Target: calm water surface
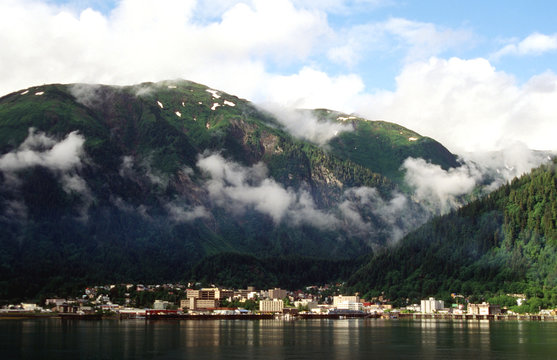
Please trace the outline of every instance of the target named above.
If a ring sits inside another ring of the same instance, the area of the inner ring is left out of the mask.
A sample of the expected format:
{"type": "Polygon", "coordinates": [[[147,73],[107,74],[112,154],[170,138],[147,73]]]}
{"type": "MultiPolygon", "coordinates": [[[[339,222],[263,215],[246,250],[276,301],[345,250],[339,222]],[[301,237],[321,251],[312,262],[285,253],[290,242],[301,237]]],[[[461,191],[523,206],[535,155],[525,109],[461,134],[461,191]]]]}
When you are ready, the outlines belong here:
{"type": "Polygon", "coordinates": [[[352,319],[342,320],[302,320],[290,321],[268,320],[149,321],[141,320],[115,320],[89,321],[50,319],[35,319],[31,320],[0,320],[0,359],[527,359],[557,359],[557,322],[495,321],[460,321],[352,319]]]}

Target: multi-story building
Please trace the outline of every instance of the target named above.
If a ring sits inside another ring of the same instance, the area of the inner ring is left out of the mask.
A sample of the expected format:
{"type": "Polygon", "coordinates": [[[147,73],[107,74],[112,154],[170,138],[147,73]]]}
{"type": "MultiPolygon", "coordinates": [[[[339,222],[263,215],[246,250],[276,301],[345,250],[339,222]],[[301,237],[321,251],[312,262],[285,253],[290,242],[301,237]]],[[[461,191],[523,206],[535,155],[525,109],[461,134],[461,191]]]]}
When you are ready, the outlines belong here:
{"type": "Polygon", "coordinates": [[[199,293],[198,298],[204,300],[214,300],[219,298],[217,296],[218,290],[217,288],[204,288],[200,290],[199,289],[199,293]]]}
{"type": "Polygon", "coordinates": [[[233,290],[229,290],[216,288],[204,288],[200,290],[199,291],[198,299],[209,300],[219,300],[231,298],[235,295],[233,290]]]}
{"type": "Polygon", "coordinates": [[[272,299],[282,299],[286,297],[287,295],[287,291],[279,288],[275,288],[273,289],[269,289],[269,298],[272,299]]]}
{"type": "Polygon", "coordinates": [[[234,297],[242,299],[247,299],[249,291],[246,289],[240,289],[234,292],[234,297]]]}
{"type": "Polygon", "coordinates": [[[338,307],[338,304],[345,302],[352,303],[356,303],[360,302],[359,296],[357,295],[352,295],[348,296],[342,295],[338,295],[340,296],[334,296],[333,299],[333,307],[338,307]]]}
{"type": "Polygon", "coordinates": [[[261,300],[259,303],[259,311],[261,312],[268,313],[272,313],[283,312],[284,306],[283,300],[274,299],[272,300],[261,300]]]}
{"type": "Polygon", "coordinates": [[[230,298],[234,297],[234,291],[230,290],[215,288],[204,288],[200,290],[196,290],[186,289],[186,299],[181,300],[180,305],[181,309],[189,309],[193,310],[200,309],[205,309],[214,308],[219,306],[221,300],[230,298]]]}
{"type": "Polygon", "coordinates": [[[311,310],[318,307],[318,303],[309,299],[302,299],[302,300],[294,302],[294,306],[297,308],[303,307],[305,308],[306,306],[308,310],[311,310]]]}
{"type": "Polygon", "coordinates": [[[52,299],[47,299],[45,300],[45,304],[46,306],[51,305],[59,306],[65,303],[66,301],[66,299],[58,298],[50,298],[52,299]]]}
{"type": "Polygon", "coordinates": [[[425,300],[421,300],[421,304],[420,308],[422,313],[430,314],[438,311],[444,308],[444,301],[442,300],[437,300],[432,297],[428,298],[430,299],[425,300]]]}
{"type": "Polygon", "coordinates": [[[187,289],[186,292],[186,297],[187,299],[192,298],[198,298],[199,296],[199,290],[187,289]]]}
{"type": "Polygon", "coordinates": [[[470,304],[469,303],[467,313],[473,315],[491,315],[500,314],[501,312],[501,307],[498,305],[492,305],[488,303],[484,302],[481,304],[470,304]]]}
{"type": "Polygon", "coordinates": [[[339,310],[344,310],[359,311],[363,311],[364,307],[363,308],[363,303],[359,302],[354,302],[345,301],[338,303],[336,307],[339,310]]]}
{"type": "Polygon", "coordinates": [[[190,301],[190,299],[184,299],[180,300],[180,309],[189,309],[190,301]]]}
{"type": "Polygon", "coordinates": [[[181,308],[183,309],[196,310],[204,310],[217,308],[219,305],[219,300],[215,299],[207,299],[193,298],[189,298],[191,299],[182,300],[181,303],[181,308]]]}
{"type": "Polygon", "coordinates": [[[165,310],[169,308],[172,304],[171,302],[160,300],[155,300],[154,303],[153,308],[156,310],[165,310]]]}

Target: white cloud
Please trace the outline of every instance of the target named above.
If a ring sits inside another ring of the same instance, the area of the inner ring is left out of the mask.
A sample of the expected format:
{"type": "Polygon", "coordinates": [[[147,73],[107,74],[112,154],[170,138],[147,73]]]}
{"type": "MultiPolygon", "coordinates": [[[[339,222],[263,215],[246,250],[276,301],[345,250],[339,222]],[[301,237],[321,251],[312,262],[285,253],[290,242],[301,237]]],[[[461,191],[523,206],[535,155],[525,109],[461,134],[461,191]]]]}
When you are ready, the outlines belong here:
{"type": "Polygon", "coordinates": [[[200,205],[195,207],[187,206],[181,206],[176,203],[170,203],[165,205],[170,217],[174,222],[181,223],[186,223],[191,222],[198,219],[210,217],[210,214],[205,207],[200,205]]]}
{"type": "Polygon", "coordinates": [[[503,56],[510,55],[522,56],[531,55],[540,55],[547,52],[557,50],[557,34],[549,35],[538,33],[534,33],[519,42],[512,43],[505,46],[490,57],[497,60],[503,56]]]}
{"type": "MultiPolygon", "coordinates": [[[[310,193],[302,188],[296,191],[290,188],[286,189],[280,184],[268,177],[266,167],[261,163],[248,167],[229,161],[216,153],[199,158],[197,166],[209,176],[204,185],[213,203],[237,215],[243,215],[249,208],[272,218],[275,224],[284,223],[292,226],[309,225],[322,229],[344,229],[348,234],[365,237],[372,243],[376,240],[386,238],[391,243],[398,241],[407,232],[426,221],[431,213],[422,208],[418,211],[417,205],[400,193],[393,193],[390,199],[383,199],[376,189],[363,187],[345,189],[340,202],[335,205],[335,209],[326,211],[317,207],[310,193]]],[[[191,214],[193,209],[189,209],[186,213],[191,214]]]]}
{"type": "Polygon", "coordinates": [[[386,91],[371,95],[361,94],[359,112],[368,118],[386,119],[408,127],[426,136],[432,137],[457,153],[498,150],[510,142],[519,141],[534,149],[557,149],[554,136],[557,132],[557,123],[555,115],[557,111],[557,77],[552,73],[546,73],[535,77],[523,86],[517,85],[513,77],[496,69],[485,59],[464,60],[457,58],[446,59],[432,58],[428,61],[412,63],[406,66],[397,78],[397,86],[395,91],[386,91]]]}
{"type": "Polygon", "coordinates": [[[429,163],[422,159],[407,158],[403,164],[403,169],[406,171],[405,176],[405,182],[414,188],[413,197],[419,202],[424,204],[435,213],[445,213],[463,204],[463,200],[458,198],[469,193],[473,190],[482,177],[481,173],[473,167],[463,166],[456,168],[452,168],[447,171],[443,170],[440,166],[429,163]]]}
{"type": "Polygon", "coordinates": [[[278,121],[282,123],[291,134],[297,137],[308,140],[320,145],[327,143],[330,139],[338,135],[339,133],[353,130],[353,128],[349,125],[336,122],[319,120],[311,111],[297,110],[287,107],[274,104],[266,104],[262,107],[276,116],[278,121]]]}
{"type": "Polygon", "coordinates": [[[392,18],[386,21],[352,26],[337,34],[339,45],[332,47],[328,50],[328,58],[334,62],[341,63],[349,66],[353,66],[368,56],[381,56],[386,53],[402,51],[405,62],[414,62],[438,55],[447,50],[468,47],[475,42],[475,36],[470,30],[443,28],[431,23],[413,21],[402,18],[392,18]]]}
{"type": "Polygon", "coordinates": [[[267,176],[267,170],[264,164],[259,163],[250,167],[246,167],[234,162],[228,161],[218,154],[212,154],[202,157],[198,161],[197,166],[210,177],[205,185],[211,199],[216,205],[223,207],[236,214],[242,214],[249,209],[253,209],[263,214],[270,216],[276,224],[285,221],[292,225],[308,224],[324,228],[332,228],[337,224],[337,220],[332,216],[318,209],[309,194],[303,190],[296,192],[291,189],[286,189],[280,184],[267,176]]]}
{"type": "Polygon", "coordinates": [[[122,0],[108,16],[87,8],[79,13],[71,9],[32,0],[0,2],[0,59],[1,93],[41,83],[66,82],[80,82],[126,84],[180,77],[205,83],[229,85],[246,81],[250,83],[260,75],[261,62],[267,59],[284,63],[304,59],[330,30],[324,12],[297,8],[289,1],[285,0],[270,1],[256,0],[246,3],[237,2],[205,24],[194,16],[198,5],[197,1],[167,0],[163,1],[147,0],[140,1],[122,0]]]}
{"type": "MultiPolygon", "coordinates": [[[[485,59],[422,59],[473,44],[475,36],[467,29],[442,27],[435,24],[394,17],[383,21],[351,25],[343,30],[331,28],[339,25],[328,20],[327,13],[341,14],[362,7],[369,9],[390,3],[376,0],[303,0],[251,1],[219,0],[215,2],[170,0],[122,0],[108,15],[89,9],[78,12],[75,6],[59,6],[36,0],[0,1],[0,94],[43,83],[76,82],[123,84],[178,78],[193,80],[259,103],[272,103],[295,108],[328,108],[348,113],[357,112],[371,119],[381,119],[398,123],[438,140],[455,152],[500,149],[506,143],[519,141],[531,148],[557,149],[552,134],[556,133],[557,77],[551,72],[539,74],[523,85],[517,84],[511,75],[498,71],[485,59]],[[369,92],[361,76],[342,72],[324,59],[353,66],[375,53],[392,58],[404,58],[394,91],[369,92]]],[[[553,50],[556,35],[534,34],[514,45],[517,53],[525,54],[553,50]]],[[[87,102],[89,96],[74,88],[79,100],[87,102]]]]}
{"type": "Polygon", "coordinates": [[[309,67],[304,67],[296,74],[291,75],[267,77],[261,84],[266,91],[259,95],[254,94],[254,100],[260,103],[270,102],[271,103],[276,103],[282,106],[294,108],[317,108],[340,109],[350,113],[350,105],[358,94],[364,90],[364,85],[362,80],[359,76],[353,75],[341,75],[332,77],[324,72],[313,69],[309,67]]]}
{"type": "Polygon", "coordinates": [[[35,129],[30,128],[28,138],[15,150],[5,154],[0,157],[0,170],[7,171],[17,171],[26,168],[36,166],[43,166],[51,169],[65,171],[81,166],[81,157],[83,154],[83,146],[85,139],[76,132],[72,132],[65,137],[62,141],[58,142],[42,133],[35,133],[35,129]]]}
{"type": "Polygon", "coordinates": [[[513,143],[507,145],[503,150],[494,152],[477,152],[465,154],[461,160],[461,165],[457,168],[451,168],[444,171],[440,166],[427,162],[423,159],[407,158],[404,162],[402,168],[405,172],[405,182],[413,189],[412,198],[427,208],[433,214],[444,214],[459,207],[468,201],[465,196],[477,190],[479,195],[483,195],[493,191],[513,179],[531,171],[532,169],[550,161],[550,155],[546,152],[538,152],[528,149],[524,144],[513,143]]]}
{"type": "Polygon", "coordinates": [[[26,220],[28,213],[28,209],[25,203],[21,200],[8,200],[3,203],[5,207],[3,216],[6,220],[10,221],[19,220],[26,220]]]}
{"type": "Polygon", "coordinates": [[[493,152],[478,152],[463,154],[462,157],[465,162],[465,166],[473,166],[481,172],[484,179],[488,179],[492,183],[485,185],[484,192],[489,192],[495,190],[504,184],[531,171],[532,169],[550,161],[551,156],[556,155],[546,152],[533,151],[521,143],[515,142],[513,143],[505,144],[505,147],[499,151],[493,152]]]}
{"type": "MultiPolygon", "coordinates": [[[[17,149],[0,156],[0,170],[4,172],[8,186],[17,188],[21,183],[19,178],[18,171],[37,166],[45,167],[53,171],[58,177],[63,189],[67,193],[72,193],[80,195],[82,202],[78,210],[80,215],[79,220],[87,221],[87,212],[94,199],[86,181],[76,173],[83,166],[82,159],[85,154],[83,147],[85,138],[76,132],[70,132],[63,140],[58,141],[42,132],[36,132],[35,128],[30,128],[28,136],[17,149]]],[[[15,210],[23,208],[19,207],[11,207],[15,210]]]]}
{"type": "Polygon", "coordinates": [[[386,238],[390,244],[395,243],[411,230],[424,223],[429,219],[430,213],[424,208],[419,209],[403,194],[395,192],[391,195],[391,199],[387,200],[382,197],[376,189],[367,187],[348,188],[343,195],[344,200],[339,205],[339,209],[345,222],[349,225],[349,229],[352,231],[356,230],[368,236],[374,235],[378,238],[386,238]],[[371,214],[375,219],[369,218],[371,214]]]}

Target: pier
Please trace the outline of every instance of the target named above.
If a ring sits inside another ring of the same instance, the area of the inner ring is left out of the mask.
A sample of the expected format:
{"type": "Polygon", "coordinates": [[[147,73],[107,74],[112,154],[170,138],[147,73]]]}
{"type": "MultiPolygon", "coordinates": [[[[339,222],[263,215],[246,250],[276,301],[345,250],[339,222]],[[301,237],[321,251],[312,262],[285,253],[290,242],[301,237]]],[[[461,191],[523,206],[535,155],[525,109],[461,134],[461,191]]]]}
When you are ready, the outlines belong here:
{"type": "Polygon", "coordinates": [[[400,319],[421,319],[444,320],[493,320],[510,321],[514,320],[531,321],[557,321],[557,316],[549,315],[536,315],[504,314],[477,315],[465,314],[432,314],[412,313],[408,314],[404,313],[400,313],[396,315],[400,319]]]}

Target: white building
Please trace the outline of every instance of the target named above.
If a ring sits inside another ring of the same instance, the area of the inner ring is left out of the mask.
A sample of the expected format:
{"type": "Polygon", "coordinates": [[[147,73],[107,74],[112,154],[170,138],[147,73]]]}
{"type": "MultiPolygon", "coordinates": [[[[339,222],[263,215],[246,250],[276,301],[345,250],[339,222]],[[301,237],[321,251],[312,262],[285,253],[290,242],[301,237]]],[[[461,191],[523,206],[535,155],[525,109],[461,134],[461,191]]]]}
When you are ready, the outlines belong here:
{"type": "Polygon", "coordinates": [[[154,303],[153,308],[156,310],[165,310],[169,308],[172,304],[170,302],[161,300],[155,300],[154,303]]]}
{"type": "Polygon", "coordinates": [[[294,302],[294,305],[296,308],[305,307],[303,308],[307,307],[307,309],[311,311],[313,309],[318,307],[318,303],[309,299],[302,299],[302,300],[294,302]]]}
{"type": "Polygon", "coordinates": [[[500,314],[501,312],[501,307],[498,305],[492,305],[488,303],[484,302],[481,304],[469,304],[468,307],[468,314],[477,315],[489,315],[500,314]]]}
{"type": "Polygon", "coordinates": [[[338,295],[340,296],[334,296],[333,299],[333,307],[337,307],[338,309],[338,304],[342,303],[343,302],[356,303],[360,302],[359,298],[360,297],[356,295],[350,296],[338,295]]]}
{"type": "Polygon", "coordinates": [[[337,304],[336,308],[340,310],[346,310],[359,311],[363,311],[364,308],[362,303],[358,302],[354,302],[344,301],[337,304]]]}
{"type": "Polygon", "coordinates": [[[432,297],[431,297],[427,300],[421,300],[421,312],[423,313],[430,314],[438,311],[444,308],[444,301],[442,300],[436,300],[432,297]]]}
{"type": "Polygon", "coordinates": [[[261,312],[268,313],[272,313],[283,312],[284,306],[283,300],[275,299],[271,300],[261,300],[259,303],[259,311],[261,312]]]}
{"type": "Polygon", "coordinates": [[[40,310],[41,308],[36,305],[37,304],[27,303],[21,303],[21,306],[23,310],[27,311],[31,311],[40,310]]]}

